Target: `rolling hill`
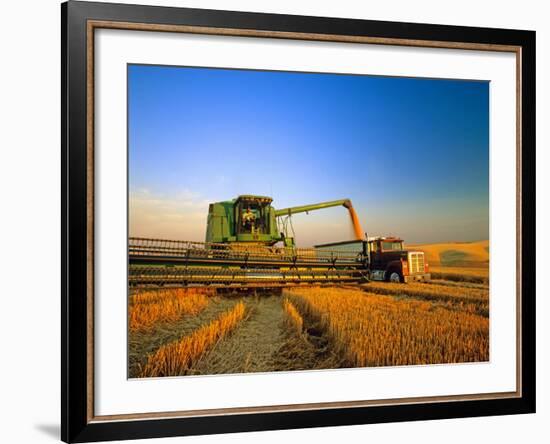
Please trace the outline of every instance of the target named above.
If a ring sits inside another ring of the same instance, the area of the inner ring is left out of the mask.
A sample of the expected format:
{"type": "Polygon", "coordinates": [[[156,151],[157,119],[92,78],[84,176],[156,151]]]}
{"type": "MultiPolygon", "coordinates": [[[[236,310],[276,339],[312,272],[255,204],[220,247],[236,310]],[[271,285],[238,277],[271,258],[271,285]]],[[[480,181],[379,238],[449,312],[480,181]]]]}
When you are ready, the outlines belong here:
{"type": "Polygon", "coordinates": [[[411,244],[407,245],[407,250],[417,249],[425,253],[428,263],[432,266],[465,267],[487,267],[489,263],[489,240],[473,242],[453,242],[430,244],[411,244]]]}

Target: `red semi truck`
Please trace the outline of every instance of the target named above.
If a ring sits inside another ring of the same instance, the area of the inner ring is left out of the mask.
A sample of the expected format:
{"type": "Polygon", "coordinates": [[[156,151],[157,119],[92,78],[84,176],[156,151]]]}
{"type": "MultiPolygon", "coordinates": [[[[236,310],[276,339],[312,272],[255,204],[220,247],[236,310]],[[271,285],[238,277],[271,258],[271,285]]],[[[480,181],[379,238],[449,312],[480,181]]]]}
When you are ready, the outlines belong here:
{"type": "Polygon", "coordinates": [[[368,269],[368,278],[372,280],[394,282],[429,281],[430,277],[428,264],[422,251],[409,251],[405,249],[403,240],[396,237],[374,237],[367,240],[356,240],[324,244],[314,246],[319,251],[329,251],[356,252],[364,261],[368,269]]]}

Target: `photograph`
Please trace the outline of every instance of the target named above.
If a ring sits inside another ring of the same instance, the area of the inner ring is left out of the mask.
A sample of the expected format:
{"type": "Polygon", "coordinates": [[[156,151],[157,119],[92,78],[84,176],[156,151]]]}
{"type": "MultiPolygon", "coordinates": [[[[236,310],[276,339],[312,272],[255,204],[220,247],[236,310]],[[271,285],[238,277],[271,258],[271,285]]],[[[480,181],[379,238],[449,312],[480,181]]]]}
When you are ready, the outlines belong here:
{"type": "Polygon", "coordinates": [[[127,68],[128,267],[127,306],[128,352],[127,373],[128,379],[301,371],[350,371],[355,368],[406,366],[459,365],[490,362],[489,246],[490,230],[489,155],[490,81],[480,80],[362,75],[352,73],[306,72],[128,63],[127,68]]]}

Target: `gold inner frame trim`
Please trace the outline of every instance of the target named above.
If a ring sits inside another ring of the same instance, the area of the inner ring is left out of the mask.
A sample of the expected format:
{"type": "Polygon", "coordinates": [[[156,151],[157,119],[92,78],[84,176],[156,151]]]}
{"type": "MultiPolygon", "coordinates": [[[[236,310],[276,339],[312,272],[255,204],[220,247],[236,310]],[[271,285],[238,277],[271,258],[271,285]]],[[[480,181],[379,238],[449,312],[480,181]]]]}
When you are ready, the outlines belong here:
{"type": "Polygon", "coordinates": [[[522,111],[521,107],[522,89],[521,69],[522,65],[522,46],[475,43],[339,35],[208,27],[138,23],[113,21],[87,20],[87,27],[87,248],[87,383],[87,423],[169,418],[183,418],[205,416],[223,416],[227,415],[318,410],[412,404],[417,403],[433,403],[516,398],[522,396],[521,303],[522,299],[521,288],[521,225],[522,136],[521,131],[522,111]],[[193,34],[316,41],[328,42],[370,44],[415,47],[470,50],[515,53],[516,61],[516,247],[516,391],[480,394],[470,394],[446,396],[413,397],[379,400],[345,401],[333,402],[226,408],[164,412],[152,412],[95,416],[94,410],[94,227],[94,31],[100,28],[139,31],[187,33],[193,34]]]}

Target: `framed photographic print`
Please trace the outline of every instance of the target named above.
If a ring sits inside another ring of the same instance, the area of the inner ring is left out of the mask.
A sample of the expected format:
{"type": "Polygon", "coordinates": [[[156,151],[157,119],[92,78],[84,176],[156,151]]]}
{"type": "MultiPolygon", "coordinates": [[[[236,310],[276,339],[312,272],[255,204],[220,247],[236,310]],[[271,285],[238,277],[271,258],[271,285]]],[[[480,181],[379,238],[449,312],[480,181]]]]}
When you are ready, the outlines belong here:
{"type": "Polygon", "coordinates": [[[525,413],[535,412],[535,32],[524,31],[69,1],[62,5],[62,440],[77,442],[525,413]]]}

